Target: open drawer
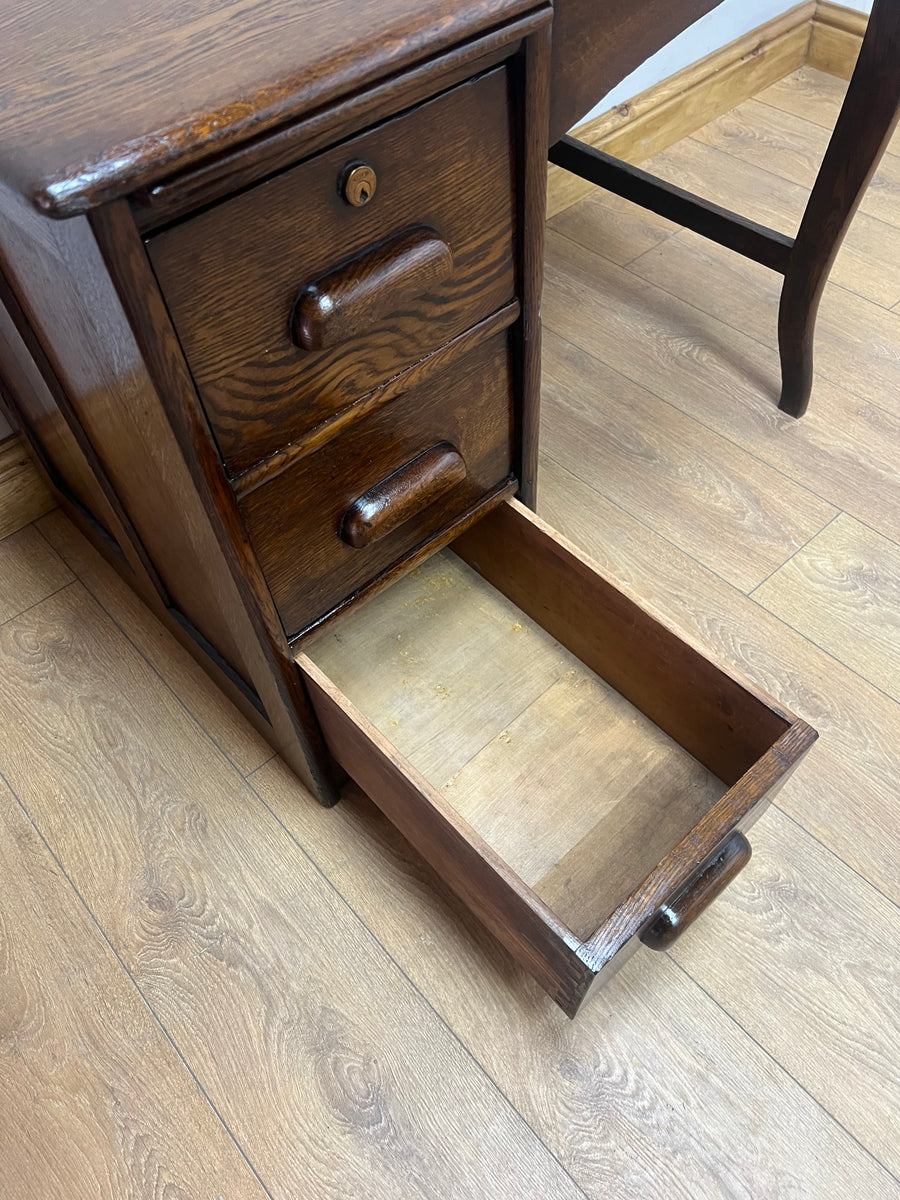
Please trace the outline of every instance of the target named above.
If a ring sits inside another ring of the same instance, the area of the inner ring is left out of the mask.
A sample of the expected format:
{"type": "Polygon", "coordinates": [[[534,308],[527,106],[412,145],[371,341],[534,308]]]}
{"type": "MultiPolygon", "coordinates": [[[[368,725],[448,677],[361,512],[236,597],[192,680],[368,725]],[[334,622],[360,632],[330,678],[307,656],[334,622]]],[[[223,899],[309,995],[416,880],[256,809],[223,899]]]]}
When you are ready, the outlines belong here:
{"type": "Polygon", "coordinates": [[[575,1015],[594,977],[610,975],[641,942],[664,949],[738,872],[750,856],[745,833],[816,738],[815,731],[765,695],[720,668],[601,574],[574,547],[516,501],[497,507],[443,551],[364,606],[334,621],[304,642],[297,658],[332,756],[568,1014],[575,1015]]]}

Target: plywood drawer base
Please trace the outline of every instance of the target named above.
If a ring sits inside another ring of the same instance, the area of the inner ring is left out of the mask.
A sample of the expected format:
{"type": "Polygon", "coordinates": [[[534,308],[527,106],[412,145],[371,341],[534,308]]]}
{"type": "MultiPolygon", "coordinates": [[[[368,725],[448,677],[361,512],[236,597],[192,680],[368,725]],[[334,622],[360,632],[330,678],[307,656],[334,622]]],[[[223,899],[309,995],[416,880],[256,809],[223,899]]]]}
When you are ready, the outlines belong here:
{"type": "Polygon", "coordinates": [[[489,514],[445,550],[364,607],[305,643],[297,658],[332,755],[570,1016],[575,1014],[594,978],[611,974],[643,940],[659,949],[668,944],[742,867],[750,852],[743,835],[815,739],[816,732],[768,697],[719,668],[618,587],[529,511],[511,500],[489,514]]]}

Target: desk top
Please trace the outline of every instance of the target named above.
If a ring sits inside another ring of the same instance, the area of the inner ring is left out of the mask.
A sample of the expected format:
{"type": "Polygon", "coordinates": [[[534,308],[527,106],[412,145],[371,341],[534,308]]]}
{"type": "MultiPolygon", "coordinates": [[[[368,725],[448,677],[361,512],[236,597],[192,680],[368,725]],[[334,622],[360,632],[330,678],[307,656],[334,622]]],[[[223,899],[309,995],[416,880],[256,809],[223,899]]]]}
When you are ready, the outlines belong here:
{"type": "Polygon", "coordinates": [[[176,0],[0,0],[0,181],[52,216],[70,216],[164,175],[181,166],[332,101],[541,6],[542,0],[176,0]]]}

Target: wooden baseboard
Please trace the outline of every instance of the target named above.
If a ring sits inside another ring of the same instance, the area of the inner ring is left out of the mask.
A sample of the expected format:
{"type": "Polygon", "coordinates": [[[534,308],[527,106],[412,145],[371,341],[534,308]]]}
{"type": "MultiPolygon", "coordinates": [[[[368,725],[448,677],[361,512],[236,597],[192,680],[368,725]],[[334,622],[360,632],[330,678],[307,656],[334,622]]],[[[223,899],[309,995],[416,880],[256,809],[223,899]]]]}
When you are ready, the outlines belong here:
{"type": "Polygon", "coordinates": [[[15,434],[0,442],[0,538],[5,537],[40,517],[55,507],[56,502],[44,483],[34,464],[22,438],[15,434]]]}
{"type": "Polygon", "coordinates": [[[824,0],[819,0],[813,19],[807,59],[809,65],[833,75],[849,80],[855,66],[867,25],[867,14],[824,0]]]}
{"type": "MultiPolygon", "coordinates": [[[[809,0],[638,95],[633,100],[578,127],[574,136],[627,162],[638,163],[678,141],[804,64],[816,7],[815,0],[809,0]]],[[[552,216],[590,192],[593,186],[553,166],[548,173],[548,216],[552,216]]]]}

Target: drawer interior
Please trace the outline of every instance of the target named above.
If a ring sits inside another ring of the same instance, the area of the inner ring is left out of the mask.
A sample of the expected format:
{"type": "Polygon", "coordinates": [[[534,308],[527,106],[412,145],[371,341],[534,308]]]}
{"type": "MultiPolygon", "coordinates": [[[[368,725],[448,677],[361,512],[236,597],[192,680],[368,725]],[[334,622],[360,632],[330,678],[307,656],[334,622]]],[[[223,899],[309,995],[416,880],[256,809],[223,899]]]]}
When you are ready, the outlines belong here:
{"type": "Polygon", "coordinates": [[[565,962],[533,971],[570,1012],[577,1006],[575,991],[633,942],[670,894],[737,828],[745,828],[816,735],[797,718],[716,666],[610,582],[537,518],[513,502],[501,506],[441,553],[304,645],[300,660],[332,751],[353,777],[441,870],[500,935],[518,922],[513,949],[529,965],[546,952],[521,931],[536,919],[565,962]],[[481,862],[422,840],[415,805],[476,850],[481,862]],[[516,893],[529,912],[486,913],[503,891],[516,893]],[[397,814],[391,796],[398,775],[409,790],[410,813],[397,814]],[[485,899],[472,879],[485,863],[494,876],[485,899]]]}

